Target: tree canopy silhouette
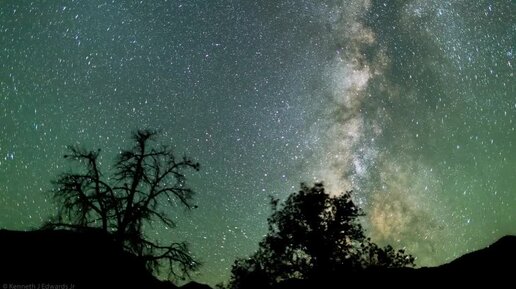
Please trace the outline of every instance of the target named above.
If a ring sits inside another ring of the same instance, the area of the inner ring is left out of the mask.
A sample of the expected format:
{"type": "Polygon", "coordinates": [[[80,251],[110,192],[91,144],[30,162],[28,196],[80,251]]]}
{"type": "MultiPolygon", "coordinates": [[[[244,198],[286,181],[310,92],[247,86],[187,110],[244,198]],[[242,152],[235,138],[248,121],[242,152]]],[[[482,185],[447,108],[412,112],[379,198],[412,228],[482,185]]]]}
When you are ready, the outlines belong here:
{"type": "Polygon", "coordinates": [[[117,243],[127,251],[139,257],[153,273],[157,273],[161,267],[167,268],[170,277],[186,277],[190,271],[194,270],[200,265],[190,254],[187,244],[183,242],[175,242],[165,245],[149,238],[144,231],[144,226],[159,223],[172,229],[176,224],[166,210],[178,204],[188,209],[193,208],[192,201],[193,191],[187,186],[184,171],[190,169],[199,171],[199,164],[187,157],[177,158],[168,146],[154,144],[157,132],[149,130],[139,130],[133,134],[134,146],[126,150],[121,150],[108,177],[102,173],[99,166],[99,151],[89,151],[76,147],[70,147],[70,153],[64,157],[78,162],[86,169],[81,172],[70,172],[62,174],[54,183],[53,195],[59,206],[58,214],[46,226],[52,228],[97,228],[109,233],[117,243]]]}
{"type": "Polygon", "coordinates": [[[236,260],[232,268],[232,274],[228,288],[268,288],[279,284],[284,281],[296,279],[307,280],[324,280],[337,274],[360,271],[366,268],[377,267],[394,267],[413,266],[414,258],[401,250],[395,250],[390,246],[382,248],[366,237],[358,218],[364,215],[361,209],[356,206],[352,200],[350,191],[337,196],[331,196],[326,193],[322,184],[318,183],[311,188],[302,183],[300,191],[289,196],[283,206],[278,206],[279,200],[271,198],[272,214],[268,219],[269,231],[259,245],[259,249],[250,258],[236,260]]]}

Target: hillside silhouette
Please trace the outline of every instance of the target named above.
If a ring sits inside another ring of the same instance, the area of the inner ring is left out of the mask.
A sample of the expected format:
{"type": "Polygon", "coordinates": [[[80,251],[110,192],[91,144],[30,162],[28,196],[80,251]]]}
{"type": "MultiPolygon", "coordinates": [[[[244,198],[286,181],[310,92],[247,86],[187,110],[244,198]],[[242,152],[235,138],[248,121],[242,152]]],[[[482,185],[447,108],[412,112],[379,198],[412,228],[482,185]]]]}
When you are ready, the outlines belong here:
{"type": "Polygon", "coordinates": [[[24,232],[16,231],[0,230],[0,254],[1,266],[0,270],[1,282],[11,284],[34,284],[45,283],[58,285],[63,284],[73,284],[77,288],[100,288],[137,286],[134,288],[178,288],[171,285],[167,286],[156,278],[145,268],[145,264],[133,255],[128,253],[115,243],[111,236],[100,230],[75,231],[67,230],[40,230],[24,232]]]}
{"type": "Polygon", "coordinates": [[[72,284],[76,289],[85,288],[130,288],[173,289],[182,288],[193,289],[201,289],[210,288],[205,285],[194,282],[178,287],[168,281],[162,281],[156,278],[146,267],[142,260],[124,250],[114,241],[112,237],[101,230],[93,229],[84,231],[58,230],[19,231],[0,230],[0,283],[18,285],[30,284],[65,285],[70,289],[72,284]]]}
{"type": "MultiPolygon", "coordinates": [[[[82,232],[65,230],[41,230],[24,232],[18,231],[0,230],[0,282],[4,284],[72,284],[77,288],[147,288],[174,289],[178,288],[199,289],[207,289],[209,286],[193,282],[182,287],[178,287],[167,281],[161,281],[154,277],[138,259],[121,249],[103,231],[91,230],[82,232]]],[[[467,254],[441,266],[426,268],[382,268],[351,274],[342,273],[318,284],[296,280],[288,280],[274,287],[275,289],[306,288],[343,288],[343,285],[358,285],[363,286],[381,284],[385,286],[410,287],[422,285],[441,285],[459,281],[465,284],[488,281],[493,284],[514,278],[516,255],[516,236],[506,236],[487,247],[467,254]]]]}

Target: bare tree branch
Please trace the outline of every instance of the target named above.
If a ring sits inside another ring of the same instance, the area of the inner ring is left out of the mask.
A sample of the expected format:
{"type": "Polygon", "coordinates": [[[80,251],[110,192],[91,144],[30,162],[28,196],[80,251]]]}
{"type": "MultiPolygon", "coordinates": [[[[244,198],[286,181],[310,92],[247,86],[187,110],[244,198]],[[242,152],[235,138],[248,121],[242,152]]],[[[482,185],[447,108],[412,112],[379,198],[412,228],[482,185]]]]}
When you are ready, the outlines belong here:
{"type": "Polygon", "coordinates": [[[73,146],[69,147],[70,152],[65,158],[78,162],[86,168],[85,173],[64,173],[54,183],[53,197],[60,205],[57,217],[47,223],[46,227],[75,229],[96,228],[111,234],[115,240],[129,252],[139,257],[156,273],[161,265],[166,267],[172,277],[185,277],[200,264],[193,259],[186,243],[172,243],[166,247],[155,241],[149,240],[143,230],[144,225],[160,224],[173,229],[176,224],[162,208],[165,204],[180,205],[188,209],[192,208],[191,200],[194,193],[186,184],[185,170],[191,169],[195,171],[199,171],[199,164],[186,157],[178,160],[170,149],[164,145],[151,147],[149,143],[156,138],[156,131],[140,130],[133,134],[134,146],[130,149],[121,151],[114,164],[113,175],[105,180],[98,164],[99,151],[89,151],[73,146]]]}

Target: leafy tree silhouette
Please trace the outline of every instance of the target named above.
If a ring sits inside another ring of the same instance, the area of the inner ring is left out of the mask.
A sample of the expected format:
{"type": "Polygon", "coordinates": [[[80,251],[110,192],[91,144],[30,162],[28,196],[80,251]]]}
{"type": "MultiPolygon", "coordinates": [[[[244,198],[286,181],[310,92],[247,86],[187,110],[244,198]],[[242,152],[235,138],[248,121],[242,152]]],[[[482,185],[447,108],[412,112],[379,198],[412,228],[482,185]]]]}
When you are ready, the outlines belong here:
{"type": "Polygon", "coordinates": [[[199,170],[200,165],[187,157],[177,159],[171,149],[163,145],[151,145],[158,132],[150,130],[139,130],[133,134],[134,146],[119,153],[112,170],[112,175],[107,177],[100,171],[98,158],[100,151],[89,151],[76,147],[70,147],[70,153],[64,156],[85,166],[85,171],[78,173],[63,173],[54,183],[53,196],[59,206],[58,214],[46,224],[46,228],[57,228],[80,229],[96,228],[109,233],[117,244],[136,256],[146,264],[148,270],[158,273],[161,266],[167,269],[170,277],[181,278],[189,277],[189,273],[200,265],[191,255],[185,242],[164,245],[150,239],[144,232],[144,225],[159,223],[171,228],[175,227],[175,222],[164,209],[164,204],[175,205],[179,204],[188,209],[195,207],[191,203],[193,192],[186,184],[184,171],[188,169],[199,170]]]}
{"type": "Polygon", "coordinates": [[[302,183],[300,191],[289,196],[282,207],[278,206],[279,200],[271,198],[272,214],[268,219],[269,232],[260,243],[258,251],[249,258],[236,260],[232,268],[232,274],[228,287],[232,289],[249,288],[269,288],[289,280],[326,280],[337,274],[360,271],[366,268],[377,267],[394,267],[413,266],[414,258],[401,250],[395,250],[390,246],[382,248],[372,242],[366,237],[358,218],[365,215],[361,209],[356,206],[352,200],[350,191],[337,196],[331,196],[325,192],[323,184],[317,183],[311,188],[302,183]]]}

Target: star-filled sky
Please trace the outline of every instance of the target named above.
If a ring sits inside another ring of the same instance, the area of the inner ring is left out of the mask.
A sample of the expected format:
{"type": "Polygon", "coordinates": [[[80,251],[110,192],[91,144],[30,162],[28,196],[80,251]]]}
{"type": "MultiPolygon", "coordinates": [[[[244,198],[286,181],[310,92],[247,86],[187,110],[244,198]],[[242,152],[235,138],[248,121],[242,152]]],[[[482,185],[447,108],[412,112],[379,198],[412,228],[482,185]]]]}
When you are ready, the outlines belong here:
{"type": "Polygon", "coordinates": [[[233,259],[251,254],[266,231],[269,195],[283,198],[298,189],[299,183],[322,180],[333,194],[354,188],[356,201],[368,213],[363,221],[369,235],[379,243],[403,247],[416,256],[418,266],[437,265],[484,246],[507,234],[516,234],[516,97],[514,71],[515,20],[516,6],[513,1],[448,1],[426,0],[386,1],[363,0],[205,1],[19,1],[0,1],[0,222],[1,228],[26,229],[37,227],[56,210],[48,193],[51,179],[72,168],[62,157],[68,144],[102,149],[102,166],[106,171],[119,148],[130,146],[130,133],[139,128],[153,128],[162,131],[162,141],[173,145],[176,154],[192,156],[202,164],[201,172],[189,175],[199,208],[190,212],[170,208],[179,223],[177,229],[153,228],[148,232],[160,240],[187,240],[204,265],[193,279],[213,285],[227,279],[233,259]]]}

